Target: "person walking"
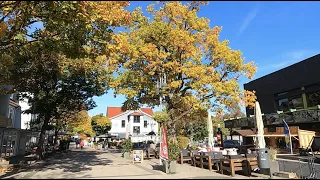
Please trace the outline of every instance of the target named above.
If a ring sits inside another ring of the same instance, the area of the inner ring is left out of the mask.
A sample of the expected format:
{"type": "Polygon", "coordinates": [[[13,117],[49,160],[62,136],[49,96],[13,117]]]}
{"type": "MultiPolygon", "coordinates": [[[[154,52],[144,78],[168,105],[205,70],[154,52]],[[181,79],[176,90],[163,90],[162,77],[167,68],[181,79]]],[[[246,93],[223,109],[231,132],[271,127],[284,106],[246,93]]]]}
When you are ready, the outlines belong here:
{"type": "Polygon", "coordinates": [[[76,142],[76,150],[78,147],[79,143],[79,139],[77,137],[76,142]]]}
{"type": "Polygon", "coordinates": [[[83,149],[84,143],[84,141],[82,139],[80,142],[80,148],[83,149]]]}

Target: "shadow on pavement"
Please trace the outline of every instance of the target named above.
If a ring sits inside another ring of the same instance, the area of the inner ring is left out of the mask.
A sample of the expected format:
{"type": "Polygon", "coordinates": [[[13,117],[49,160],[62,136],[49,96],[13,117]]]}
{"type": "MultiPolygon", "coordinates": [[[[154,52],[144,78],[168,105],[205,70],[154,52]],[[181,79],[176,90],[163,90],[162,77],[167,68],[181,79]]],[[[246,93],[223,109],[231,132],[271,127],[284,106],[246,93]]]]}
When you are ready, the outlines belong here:
{"type": "MultiPolygon", "coordinates": [[[[64,153],[60,153],[56,154],[49,158],[30,166],[25,169],[22,169],[18,171],[12,171],[0,176],[0,179],[19,173],[23,172],[27,172],[51,170],[63,169],[64,172],[71,172],[71,173],[87,171],[92,169],[90,166],[105,165],[103,166],[111,165],[112,161],[106,158],[97,157],[97,156],[102,153],[98,152],[96,152],[90,151],[92,152],[84,151],[70,151],[72,152],[64,153]]],[[[15,177],[10,177],[13,178],[15,177]]]]}

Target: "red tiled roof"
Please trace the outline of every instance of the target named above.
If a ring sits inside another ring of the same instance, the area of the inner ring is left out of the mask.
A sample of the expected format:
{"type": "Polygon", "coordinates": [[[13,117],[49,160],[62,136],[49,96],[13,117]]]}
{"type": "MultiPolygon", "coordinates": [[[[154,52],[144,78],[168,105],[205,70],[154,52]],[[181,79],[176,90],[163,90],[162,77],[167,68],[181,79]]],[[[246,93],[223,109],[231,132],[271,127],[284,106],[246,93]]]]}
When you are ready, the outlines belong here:
{"type": "Polygon", "coordinates": [[[121,110],[121,107],[107,107],[107,117],[110,118],[118,115],[124,112],[121,110]]]}
{"type": "Polygon", "coordinates": [[[140,110],[147,114],[151,116],[153,115],[152,109],[150,108],[140,108],[140,110]]]}
{"type": "MultiPolygon", "coordinates": [[[[121,107],[107,107],[107,117],[110,118],[111,118],[120,114],[124,113],[125,112],[121,110],[121,107]]],[[[153,115],[152,109],[150,108],[140,108],[140,110],[147,114],[151,116],[153,115]]],[[[136,114],[132,113],[134,114],[130,114],[133,115],[138,115],[136,114]]],[[[135,113],[137,113],[136,111],[135,113]]],[[[141,115],[140,113],[139,115],[141,115]]]]}

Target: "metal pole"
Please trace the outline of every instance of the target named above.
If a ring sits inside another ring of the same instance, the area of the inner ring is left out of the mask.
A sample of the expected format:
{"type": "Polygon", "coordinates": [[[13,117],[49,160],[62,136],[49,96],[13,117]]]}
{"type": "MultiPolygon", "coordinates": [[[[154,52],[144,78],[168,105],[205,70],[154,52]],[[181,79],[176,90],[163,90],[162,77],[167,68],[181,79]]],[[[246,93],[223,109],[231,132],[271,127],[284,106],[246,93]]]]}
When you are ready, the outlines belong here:
{"type": "MultiPolygon", "coordinates": [[[[162,94],[161,90],[162,82],[162,78],[160,74],[159,89],[159,107],[161,112],[162,110],[162,94]]],[[[162,128],[160,125],[160,148],[159,152],[160,153],[161,151],[162,145],[162,128]]],[[[159,154],[159,164],[162,165],[162,161],[160,155],[160,154],[159,154]]],[[[161,123],[160,124],[161,126],[161,123]]]]}
{"type": "Polygon", "coordinates": [[[289,133],[290,141],[290,146],[291,154],[293,154],[292,144],[291,133],[289,133]]]}

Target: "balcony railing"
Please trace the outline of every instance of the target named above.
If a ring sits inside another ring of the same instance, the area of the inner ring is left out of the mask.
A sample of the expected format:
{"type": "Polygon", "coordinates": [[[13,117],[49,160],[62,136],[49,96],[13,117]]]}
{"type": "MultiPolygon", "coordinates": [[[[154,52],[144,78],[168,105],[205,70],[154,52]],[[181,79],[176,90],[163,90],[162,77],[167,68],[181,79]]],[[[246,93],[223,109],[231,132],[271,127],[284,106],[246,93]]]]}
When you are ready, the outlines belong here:
{"type": "MultiPolygon", "coordinates": [[[[295,123],[316,122],[320,122],[320,110],[318,109],[301,109],[303,110],[299,110],[291,112],[278,113],[266,114],[262,116],[264,124],[265,125],[269,125],[274,124],[272,125],[282,124],[282,120],[284,119],[288,124],[295,123]]],[[[254,117],[246,117],[244,118],[240,118],[229,120],[225,120],[225,127],[228,128],[249,127],[254,127],[254,117]]]]}

